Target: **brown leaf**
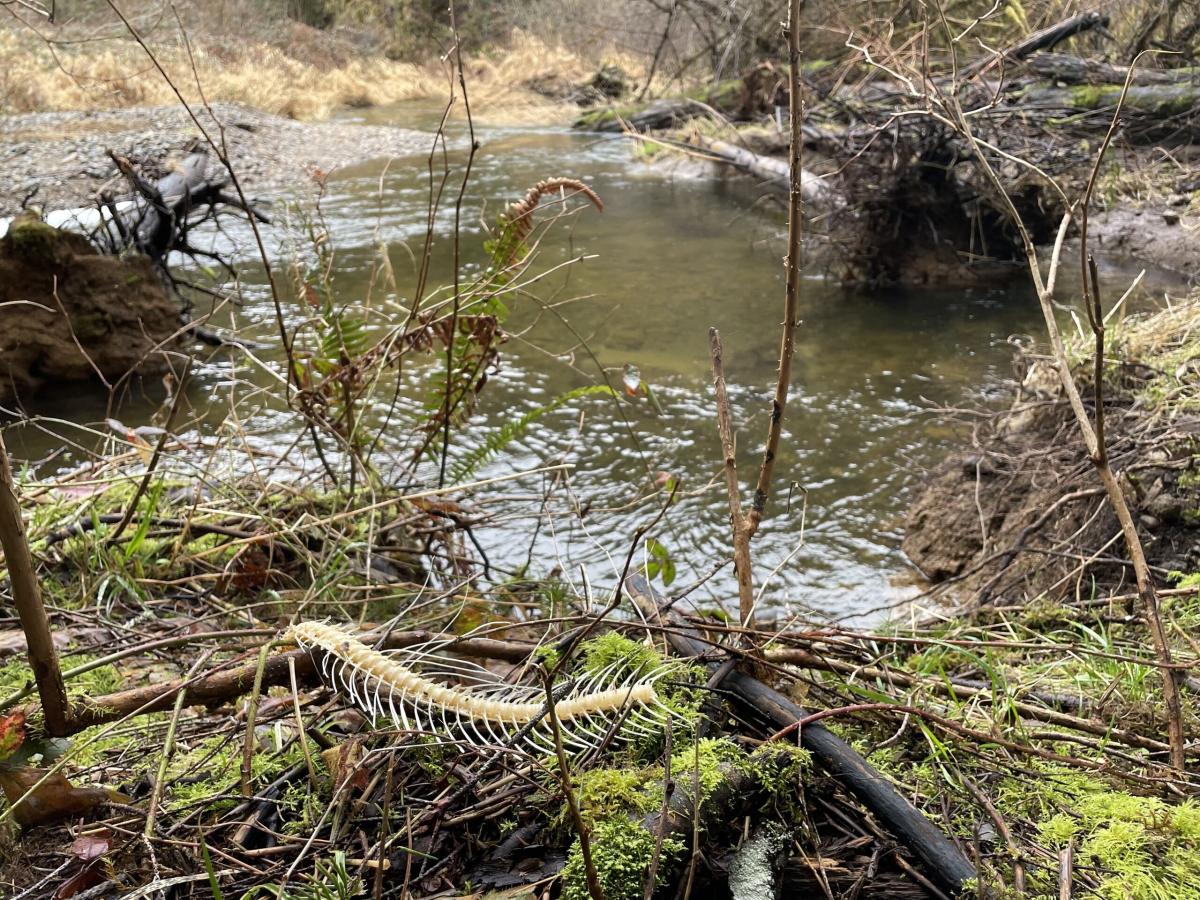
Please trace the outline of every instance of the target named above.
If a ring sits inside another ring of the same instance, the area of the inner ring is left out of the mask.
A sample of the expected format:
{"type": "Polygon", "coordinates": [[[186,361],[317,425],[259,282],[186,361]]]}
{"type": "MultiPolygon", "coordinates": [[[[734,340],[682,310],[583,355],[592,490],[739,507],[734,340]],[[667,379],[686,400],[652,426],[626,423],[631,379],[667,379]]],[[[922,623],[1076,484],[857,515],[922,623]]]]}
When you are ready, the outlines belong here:
{"type": "Polygon", "coordinates": [[[46,775],[46,770],[28,766],[18,769],[0,770],[0,787],[13,810],[13,818],[22,826],[37,825],[65,817],[82,814],[109,800],[128,803],[128,797],[101,787],[75,787],[61,772],[56,772],[39,784],[46,775]],[[32,788],[32,794],[25,796],[32,788]]]}
{"type": "Polygon", "coordinates": [[[113,837],[113,832],[107,829],[102,829],[96,832],[79,835],[71,844],[69,851],[72,856],[84,862],[89,862],[108,852],[111,848],[113,837]]]}
{"type": "Polygon", "coordinates": [[[102,883],[106,880],[101,868],[97,865],[87,865],[81,870],[65,880],[54,893],[54,900],[66,900],[102,883]]]}
{"type": "Polygon", "coordinates": [[[462,512],[462,508],[460,504],[451,500],[441,500],[430,498],[416,498],[411,501],[414,507],[429,513],[458,514],[462,512]]]}
{"type": "Polygon", "coordinates": [[[335,790],[340,789],[345,783],[364,791],[369,784],[368,771],[361,763],[363,758],[362,742],[354,738],[323,751],[320,756],[333,778],[335,790]]]}

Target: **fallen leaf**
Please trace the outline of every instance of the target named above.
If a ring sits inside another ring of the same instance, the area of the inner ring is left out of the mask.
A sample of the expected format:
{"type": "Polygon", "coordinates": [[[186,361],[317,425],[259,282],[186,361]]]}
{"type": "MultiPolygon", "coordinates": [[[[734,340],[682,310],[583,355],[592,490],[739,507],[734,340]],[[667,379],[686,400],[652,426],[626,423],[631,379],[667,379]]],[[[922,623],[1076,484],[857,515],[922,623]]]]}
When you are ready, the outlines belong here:
{"type": "Polygon", "coordinates": [[[36,825],[87,812],[107,801],[128,802],[128,798],[114,791],[99,787],[76,787],[59,771],[47,777],[46,770],[29,766],[17,769],[0,770],[0,787],[12,809],[14,820],[22,826],[36,825]]]}
{"type": "Polygon", "coordinates": [[[412,501],[413,506],[423,511],[431,513],[452,514],[457,514],[462,512],[462,508],[460,504],[451,500],[439,500],[427,498],[416,498],[412,501]]]}
{"type": "Polygon", "coordinates": [[[108,852],[111,848],[113,837],[113,832],[107,829],[102,829],[96,832],[81,834],[72,842],[69,851],[72,856],[84,862],[89,862],[108,852]]]}
{"type": "Polygon", "coordinates": [[[25,741],[25,714],[19,710],[8,716],[0,716],[0,761],[10,757],[25,741]]]}
{"type": "Polygon", "coordinates": [[[54,900],[66,900],[100,884],[107,880],[99,866],[93,865],[87,865],[81,870],[65,880],[54,893],[54,900]]]}
{"type": "Polygon", "coordinates": [[[352,739],[320,752],[322,760],[333,777],[335,791],[347,783],[361,790],[365,790],[369,784],[368,771],[361,763],[363,758],[363,750],[360,740],[352,739]]]}

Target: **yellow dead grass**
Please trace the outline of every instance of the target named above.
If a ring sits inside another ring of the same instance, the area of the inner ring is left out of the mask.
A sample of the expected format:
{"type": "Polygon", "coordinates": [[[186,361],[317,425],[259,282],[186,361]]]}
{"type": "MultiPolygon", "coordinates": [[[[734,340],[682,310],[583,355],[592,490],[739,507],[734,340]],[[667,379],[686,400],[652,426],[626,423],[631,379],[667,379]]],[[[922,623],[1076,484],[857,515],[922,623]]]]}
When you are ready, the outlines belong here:
{"type": "MultiPolygon", "coordinates": [[[[246,41],[214,47],[193,43],[195,74],[182,45],[163,44],[154,48],[159,59],[189,102],[199,101],[198,80],[208,101],[232,101],[296,119],[321,119],[339,108],[383,105],[414,99],[447,97],[448,73],[444,64],[418,65],[375,57],[352,59],[336,66],[316,66],[263,42],[246,41]]],[[[0,113],[108,108],[176,103],[175,94],[137,45],[128,41],[113,41],[51,52],[31,35],[0,29],[0,113]]],[[[468,60],[466,68],[473,109],[488,118],[544,119],[562,108],[524,87],[530,79],[556,77],[573,84],[586,80],[597,68],[570,51],[518,31],[506,48],[468,60]]],[[[637,70],[630,60],[616,60],[628,70],[637,70]]]]}

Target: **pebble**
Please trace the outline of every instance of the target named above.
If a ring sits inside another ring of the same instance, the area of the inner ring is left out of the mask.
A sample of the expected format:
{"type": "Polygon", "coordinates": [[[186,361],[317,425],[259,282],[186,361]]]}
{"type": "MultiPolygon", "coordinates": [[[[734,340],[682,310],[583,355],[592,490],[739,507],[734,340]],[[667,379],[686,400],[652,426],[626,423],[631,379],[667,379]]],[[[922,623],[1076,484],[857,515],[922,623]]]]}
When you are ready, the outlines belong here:
{"type": "MultiPolygon", "coordinates": [[[[99,185],[116,174],[106,152],[110,148],[145,166],[150,177],[159,177],[172,157],[181,156],[196,134],[196,126],[182,106],[89,111],[37,113],[0,117],[0,169],[6,176],[0,187],[0,217],[15,214],[33,186],[39,187],[33,202],[47,209],[86,206],[99,185]]],[[[430,135],[405,128],[336,122],[307,123],[295,121],[236,104],[222,103],[212,106],[217,118],[228,125],[225,132],[234,164],[253,191],[267,194],[306,185],[312,168],[327,171],[377,158],[409,156],[427,151],[430,135]]],[[[215,132],[215,123],[201,110],[201,121],[215,132]]]]}

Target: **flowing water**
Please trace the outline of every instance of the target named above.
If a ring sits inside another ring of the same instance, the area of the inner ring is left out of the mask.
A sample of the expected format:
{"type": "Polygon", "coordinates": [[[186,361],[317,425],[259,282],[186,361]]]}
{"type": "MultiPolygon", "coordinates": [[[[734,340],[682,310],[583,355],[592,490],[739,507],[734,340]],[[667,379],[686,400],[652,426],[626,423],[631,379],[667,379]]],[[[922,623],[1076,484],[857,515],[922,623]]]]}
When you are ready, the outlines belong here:
{"type": "MultiPolygon", "coordinates": [[[[636,161],[623,141],[534,127],[480,127],[480,144],[463,206],[461,248],[468,275],[485,261],[482,224],[544,177],[566,175],[584,179],[606,202],[604,214],[588,209],[559,223],[543,241],[535,269],[550,273],[513,304],[500,370],[484,389],[468,444],[565,391],[599,380],[602,367],[616,386],[626,365],[636,366],[657,400],[585,398],[546,416],[476,476],[485,477],[566,461],[574,466],[569,482],[554,487],[541,528],[536,526],[546,475],[504,482],[476,492],[475,501],[498,521],[478,534],[492,564],[512,570],[531,560],[531,575],[558,568],[574,579],[583,565],[595,582],[612,584],[637,527],[653,518],[663,495],[652,495],[656,473],[671,473],[681,484],[681,497],[651,533],[669,552],[678,572],[675,589],[708,574],[729,554],[729,518],[711,384],[708,328],[720,329],[738,439],[740,471],[747,499],[756,471],[775,374],[783,296],[782,210],[746,184],[671,175],[665,168],[636,161]]],[[[962,405],[1010,375],[1011,336],[1037,329],[1036,305],[1027,290],[845,289],[813,274],[803,284],[792,393],[769,518],[753,544],[759,585],[772,572],[764,604],[784,613],[803,606],[833,617],[867,615],[900,599],[906,566],[898,549],[905,505],[924,467],[938,461],[955,437],[928,409],[962,405]]],[[[401,296],[412,290],[429,197],[427,159],[421,155],[339,171],[330,179],[323,207],[337,251],[338,297],[363,298],[381,241],[387,245],[401,296]]],[[[228,410],[225,389],[235,381],[270,382],[253,367],[220,355],[197,369],[189,398],[196,407],[213,404],[200,431],[216,429],[228,410]]],[[[269,346],[258,355],[279,370],[274,314],[261,275],[246,255],[246,305],[234,316],[240,334],[269,346]]],[[[297,438],[296,420],[266,401],[242,424],[264,448],[282,448],[297,438]]],[[[101,395],[75,391],[45,398],[38,412],[70,421],[100,422],[106,414],[101,395]]],[[[430,284],[451,281],[453,203],[445,203],[435,225],[439,236],[430,284]]],[[[431,109],[411,106],[370,112],[371,120],[429,128],[431,109]]],[[[126,403],[118,415],[130,427],[144,423],[160,398],[126,403]]],[[[705,597],[727,599],[736,596],[728,565],[705,585],[705,597]]],[[[57,442],[29,430],[18,451],[28,459],[46,455],[57,442]]],[[[412,442],[403,425],[392,424],[383,449],[412,442]]],[[[457,167],[464,159],[461,126],[456,126],[448,159],[457,167]]],[[[285,313],[294,324],[305,313],[291,306],[285,313]]],[[[449,182],[452,199],[461,170],[449,182]]],[[[71,458],[59,455],[43,471],[71,458]]]]}

